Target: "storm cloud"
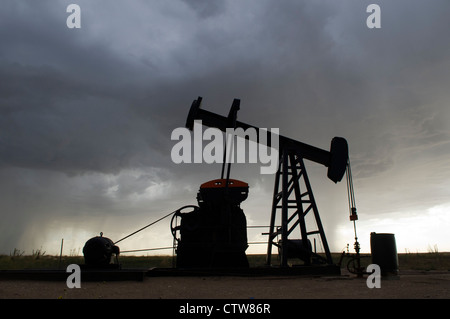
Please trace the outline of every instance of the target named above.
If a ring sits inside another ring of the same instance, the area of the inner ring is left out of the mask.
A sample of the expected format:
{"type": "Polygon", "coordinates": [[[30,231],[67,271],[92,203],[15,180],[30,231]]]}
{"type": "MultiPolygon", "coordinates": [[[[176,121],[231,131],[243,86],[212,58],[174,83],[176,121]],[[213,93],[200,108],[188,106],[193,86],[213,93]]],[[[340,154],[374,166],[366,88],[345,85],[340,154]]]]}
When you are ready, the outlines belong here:
{"type": "MultiPolygon", "coordinates": [[[[30,251],[41,246],[50,251],[56,251],[62,236],[76,248],[101,231],[115,239],[185,204],[195,204],[195,196],[201,182],[219,177],[221,165],[194,164],[176,165],[170,159],[172,129],[183,126],[192,100],[202,95],[205,109],[226,115],[234,98],[242,99],[238,119],[261,127],[279,127],[281,134],[327,150],[332,137],[342,136],[348,139],[363,237],[376,230],[377,220],[404,220],[436,207],[448,207],[450,121],[449,100],[450,69],[449,2],[436,0],[426,4],[420,1],[377,1],[381,8],[381,29],[368,29],[366,23],[368,1],[274,1],[270,0],[220,1],[75,1],[81,7],[81,29],[69,29],[66,25],[68,1],[3,1],[0,13],[0,174],[2,228],[0,234],[0,252],[7,253],[15,248],[30,251]]],[[[326,169],[308,161],[307,166],[332,250],[340,250],[343,243],[353,241],[347,215],[345,184],[335,185],[326,179],[326,169]],[[339,230],[350,229],[350,238],[340,238],[339,230]]],[[[231,174],[250,183],[250,198],[243,204],[249,223],[268,224],[273,178],[259,175],[259,165],[233,165],[231,174]]],[[[130,244],[129,249],[171,245],[167,225],[130,244]]],[[[434,224],[427,226],[431,235],[424,243],[450,249],[439,234],[443,231],[434,224]]],[[[394,226],[387,231],[402,233],[401,226],[394,226]]],[[[417,248],[405,242],[399,237],[401,247],[417,248]]],[[[440,216],[444,221],[439,227],[449,226],[448,218],[440,216]]]]}

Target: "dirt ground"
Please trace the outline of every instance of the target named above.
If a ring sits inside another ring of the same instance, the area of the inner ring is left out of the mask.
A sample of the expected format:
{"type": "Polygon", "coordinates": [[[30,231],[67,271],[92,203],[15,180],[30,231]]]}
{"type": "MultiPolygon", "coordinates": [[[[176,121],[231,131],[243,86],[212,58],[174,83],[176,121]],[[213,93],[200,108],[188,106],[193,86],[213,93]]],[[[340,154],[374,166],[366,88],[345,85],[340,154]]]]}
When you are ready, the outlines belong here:
{"type": "Polygon", "coordinates": [[[0,299],[343,299],[446,299],[450,299],[450,272],[436,272],[403,271],[398,276],[381,278],[381,288],[367,288],[366,278],[357,278],[353,275],[315,277],[293,276],[231,277],[227,276],[199,277],[147,277],[142,281],[81,282],[81,288],[68,289],[64,281],[6,280],[0,281],[0,299]]]}

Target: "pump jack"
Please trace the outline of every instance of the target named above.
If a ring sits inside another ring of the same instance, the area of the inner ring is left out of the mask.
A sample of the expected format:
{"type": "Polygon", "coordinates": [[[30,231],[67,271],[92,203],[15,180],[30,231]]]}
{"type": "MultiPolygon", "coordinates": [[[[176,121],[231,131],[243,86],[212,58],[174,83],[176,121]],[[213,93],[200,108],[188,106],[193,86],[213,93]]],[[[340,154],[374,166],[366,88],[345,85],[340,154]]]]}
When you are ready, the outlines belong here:
{"type": "MultiPolygon", "coordinates": [[[[332,259],[330,251],[304,163],[304,159],[321,164],[328,168],[327,175],[329,179],[336,183],[342,179],[346,171],[348,160],[348,148],[347,141],[341,137],[334,137],[331,142],[330,152],[281,135],[279,135],[279,165],[276,173],[269,230],[268,234],[267,259],[267,266],[272,265],[272,246],[278,247],[280,267],[288,267],[288,258],[297,257],[304,261],[305,265],[310,265],[313,256],[316,260],[320,260],[325,264],[332,265],[332,259]],[[326,256],[322,257],[313,252],[311,243],[308,237],[318,233],[326,256]],[[306,216],[312,215],[318,229],[307,229],[306,216]],[[290,239],[296,227],[300,229],[301,239],[290,239]],[[281,224],[277,219],[278,213],[281,218],[281,224]],[[282,226],[276,226],[277,222],[282,226]]],[[[186,123],[186,127],[192,130],[195,120],[201,120],[203,125],[217,128],[224,132],[229,128],[241,128],[245,130],[252,128],[259,132],[258,128],[249,124],[237,121],[237,112],[241,101],[235,98],[227,118],[201,108],[202,97],[198,97],[191,106],[186,123]]],[[[256,142],[271,146],[271,139],[260,139],[258,134],[256,142]]],[[[229,180],[229,168],[228,166],[227,181],[229,180]]],[[[222,179],[224,174],[224,165],[222,171],[222,179]]]]}
{"type": "MultiPolygon", "coordinates": [[[[202,100],[199,96],[191,105],[186,124],[187,129],[193,130],[195,120],[201,120],[203,125],[217,128],[227,133],[227,128],[231,128],[233,132],[240,127],[245,133],[249,129],[256,133],[255,142],[268,147],[278,148],[278,169],[275,174],[275,181],[268,237],[267,254],[267,266],[272,266],[272,246],[278,247],[279,267],[268,267],[270,271],[278,269],[283,273],[292,273],[295,267],[288,271],[288,258],[297,258],[302,260],[308,273],[340,273],[340,264],[334,265],[304,163],[304,159],[321,164],[328,168],[327,177],[337,184],[347,172],[347,187],[349,198],[350,220],[354,222],[356,256],[350,261],[354,263],[351,271],[361,276],[365,273],[360,264],[359,244],[357,239],[355,222],[357,218],[348,151],[348,145],[344,138],[334,137],[331,142],[330,152],[280,135],[273,136],[273,132],[266,137],[259,134],[266,131],[236,120],[241,100],[234,100],[227,118],[200,108],[202,100]],[[318,234],[326,257],[313,252],[310,238],[318,234]],[[311,229],[305,220],[311,216],[317,228],[311,229]],[[300,239],[292,239],[295,228],[300,230],[300,239]]],[[[171,229],[174,240],[173,250],[177,252],[176,267],[182,270],[188,268],[242,270],[250,267],[245,252],[248,247],[246,217],[239,204],[247,198],[249,188],[247,183],[230,178],[231,161],[227,163],[226,157],[225,151],[220,179],[212,180],[202,184],[197,195],[198,206],[188,205],[174,211],[114,242],[101,236],[90,239],[83,250],[87,267],[109,268],[112,253],[119,254],[119,248],[116,244],[172,215],[171,229]]],[[[250,139],[250,134],[243,137],[250,139]]],[[[235,139],[232,135],[231,145],[235,139]]]]}

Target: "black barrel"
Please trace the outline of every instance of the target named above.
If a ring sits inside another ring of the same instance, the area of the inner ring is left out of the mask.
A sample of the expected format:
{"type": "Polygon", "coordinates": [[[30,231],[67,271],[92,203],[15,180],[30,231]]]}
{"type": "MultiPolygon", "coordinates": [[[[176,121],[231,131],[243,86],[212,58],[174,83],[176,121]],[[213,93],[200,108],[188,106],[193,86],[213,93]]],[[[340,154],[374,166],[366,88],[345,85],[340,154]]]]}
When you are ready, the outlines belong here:
{"type": "Polygon", "coordinates": [[[398,258],[395,238],[394,234],[388,233],[378,233],[372,232],[370,240],[371,247],[372,263],[380,266],[381,275],[397,275],[399,269],[398,262],[398,258]]]}

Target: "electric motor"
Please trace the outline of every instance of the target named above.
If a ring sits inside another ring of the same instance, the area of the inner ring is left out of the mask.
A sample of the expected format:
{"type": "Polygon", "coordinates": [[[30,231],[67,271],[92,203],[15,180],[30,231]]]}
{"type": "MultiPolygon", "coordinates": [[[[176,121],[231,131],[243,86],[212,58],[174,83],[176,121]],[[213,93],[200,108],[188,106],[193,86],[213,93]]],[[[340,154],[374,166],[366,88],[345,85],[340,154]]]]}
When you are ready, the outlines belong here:
{"type": "Polygon", "coordinates": [[[86,242],[83,251],[85,261],[86,265],[101,266],[105,266],[110,264],[111,260],[112,254],[118,255],[120,251],[119,247],[114,245],[114,243],[111,239],[102,236],[104,235],[101,232],[100,236],[93,237],[86,242]]]}

